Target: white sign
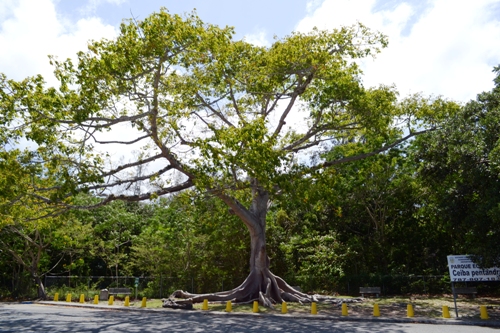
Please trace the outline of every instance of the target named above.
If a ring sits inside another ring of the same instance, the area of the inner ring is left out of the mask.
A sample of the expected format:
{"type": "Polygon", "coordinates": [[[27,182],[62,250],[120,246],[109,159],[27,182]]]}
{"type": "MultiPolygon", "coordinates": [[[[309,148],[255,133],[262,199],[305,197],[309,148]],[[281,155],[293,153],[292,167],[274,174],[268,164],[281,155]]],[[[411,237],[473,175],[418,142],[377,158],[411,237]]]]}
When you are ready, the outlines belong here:
{"type": "Polygon", "coordinates": [[[449,269],[451,282],[481,281],[500,281],[500,268],[496,267],[483,269],[473,262],[469,256],[465,255],[451,255],[447,257],[448,261],[448,265],[449,269]]]}

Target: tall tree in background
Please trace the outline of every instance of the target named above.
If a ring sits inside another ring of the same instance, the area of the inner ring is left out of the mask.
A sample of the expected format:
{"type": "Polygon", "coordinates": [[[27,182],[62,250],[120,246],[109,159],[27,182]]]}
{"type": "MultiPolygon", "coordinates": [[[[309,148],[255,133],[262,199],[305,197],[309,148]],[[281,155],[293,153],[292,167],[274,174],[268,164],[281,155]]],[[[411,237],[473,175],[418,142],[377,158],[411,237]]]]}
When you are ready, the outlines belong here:
{"type": "Polygon", "coordinates": [[[442,129],[416,139],[415,159],[420,163],[420,174],[428,190],[427,200],[422,209],[429,219],[439,219],[441,225],[446,228],[453,239],[454,254],[474,254],[483,265],[491,267],[500,264],[499,232],[500,226],[500,67],[495,67],[495,87],[489,92],[480,93],[475,100],[469,102],[454,116],[445,122],[442,129]]]}
{"type": "Polygon", "coordinates": [[[179,291],[175,294],[196,302],[204,299],[246,302],[257,299],[266,306],[283,301],[309,301],[310,297],[294,289],[269,270],[269,260],[266,248],[266,218],[271,198],[285,191],[293,191],[294,179],[313,178],[325,169],[343,163],[362,159],[389,150],[409,138],[433,128],[433,119],[455,111],[456,105],[439,99],[429,100],[416,95],[399,101],[393,87],[364,88],[356,59],[374,55],[387,45],[386,37],[359,24],[329,32],[315,30],[306,34],[294,33],[266,48],[232,39],[233,29],[204,24],[195,14],[182,18],[162,10],[141,21],[124,23],[116,40],[104,40],[90,43],[87,51],[78,53],[78,66],[52,58],[60,84],[60,89],[33,90],[13,107],[26,124],[27,132],[56,128],[58,149],[42,153],[47,165],[46,175],[54,177],[59,182],[49,188],[35,188],[31,195],[48,202],[60,202],[63,208],[72,207],[70,195],[79,191],[90,191],[104,198],[91,208],[117,199],[133,201],[148,200],[194,187],[223,201],[249,230],[251,248],[248,278],[234,290],[207,295],[194,295],[179,291]],[[105,151],[130,150],[140,149],[138,157],[130,162],[106,164],[101,154],[105,151]],[[321,153],[336,146],[346,146],[344,155],[336,159],[323,160],[321,153]]]}
{"type": "Polygon", "coordinates": [[[196,290],[204,291],[221,290],[223,285],[237,286],[248,271],[246,263],[249,247],[247,243],[248,235],[245,227],[236,216],[230,214],[225,204],[216,198],[209,195],[199,195],[194,191],[189,190],[167,198],[163,198],[153,205],[155,214],[147,221],[147,225],[133,242],[131,263],[138,272],[143,272],[147,275],[170,277],[185,281],[190,281],[196,290]]]}

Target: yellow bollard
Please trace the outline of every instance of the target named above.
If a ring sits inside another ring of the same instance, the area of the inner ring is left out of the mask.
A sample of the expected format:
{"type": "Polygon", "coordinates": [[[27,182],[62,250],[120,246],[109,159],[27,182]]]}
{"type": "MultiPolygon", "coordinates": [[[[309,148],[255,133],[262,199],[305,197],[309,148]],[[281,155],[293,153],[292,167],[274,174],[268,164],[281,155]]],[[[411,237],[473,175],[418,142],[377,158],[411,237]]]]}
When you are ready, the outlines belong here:
{"type": "Polygon", "coordinates": [[[57,301],[55,302],[59,301],[59,293],[55,293],[54,297],[54,301],[57,301]]]}
{"type": "Polygon", "coordinates": [[[112,294],[110,297],[109,295],[108,304],[109,305],[113,305],[114,303],[114,297],[112,294]]]}
{"type": "Polygon", "coordinates": [[[346,303],[342,303],[342,316],[348,316],[348,310],[347,305],[346,303]]]}
{"type": "Polygon", "coordinates": [[[99,295],[95,295],[94,298],[93,304],[99,304],[99,295]]]}
{"type": "Polygon", "coordinates": [[[147,298],[145,297],[142,298],[141,307],[144,308],[146,307],[147,298]]]}
{"type": "Polygon", "coordinates": [[[287,308],[287,304],[284,300],[282,303],[282,314],[287,314],[288,312],[287,308]]]}
{"type": "Polygon", "coordinates": [[[67,294],[66,301],[67,302],[71,302],[71,294],[67,294]]]}
{"type": "Polygon", "coordinates": [[[312,302],[311,305],[311,314],[316,315],[317,313],[317,307],[316,302],[312,302]]]}
{"type": "Polygon", "coordinates": [[[202,310],[208,310],[208,300],[206,299],[203,300],[202,310]]]}
{"type": "Polygon", "coordinates": [[[447,306],[442,306],[443,319],[444,318],[451,318],[449,311],[449,307],[447,306]]]}
{"type": "Polygon", "coordinates": [[[259,306],[258,301],[254,301],[253,304],[253,313],[258,313],[259,311],[259,306]]]}
{"type": "Polygon", "coordinates": [[[227,301],[226,306],[226,312],[232,312],[232,305],[231,301],[227,301]]]}
{"type": "Polygon", "coordinates": [[[489,315],[488,315],[486,306],[482,305],[484,306],[480,306],[480,318],[483,319],[489,319],[489,315]]]}
{"type": "Polygon", "coordinates": [[[375,303],[374,306],[373,311],[373,315],[374,317],[378,317],[380,316],[380,312],[378,303],[375,303]]]}
{"type": "Polygon", "coordinates": [[[407,307],[407,317],[414,317],[414,312],[412,304],[408,304],[407,307]]]}
{"type": "Polygon", "coordinates": [[[129,296],[127,296],[125,297],[124,306],[128,307],[130,305],[130,301],[129,296]]]}
{"type": "Polygon", "coordinates": [[[80,294],[79,303],[83,304],[84,302],[85,304],[85,298],[84,294],[80,294]]]}

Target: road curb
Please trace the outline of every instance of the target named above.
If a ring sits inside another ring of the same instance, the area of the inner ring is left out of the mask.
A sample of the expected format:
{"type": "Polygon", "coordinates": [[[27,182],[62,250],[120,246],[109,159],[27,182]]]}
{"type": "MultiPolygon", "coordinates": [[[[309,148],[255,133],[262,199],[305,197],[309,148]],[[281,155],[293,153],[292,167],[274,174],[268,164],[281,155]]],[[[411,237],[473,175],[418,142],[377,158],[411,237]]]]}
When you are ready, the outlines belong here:
{"type": "Polygon", "coordinates": [[[489,319],[485,320],[442,319],[433,319],[420,317],[406,318],[373,317],[341,316],[312,315],[300,314],[280,314],[258,313],[245,313],[231,312],[211,311],[189,310],[154,308],[146,308],[128,307],[113,305],[101,305],[74,303],[47,301],[32,302],[35,304],[65,307],[90,308],[90,309],[107,310],[130,312],[137,312],[160,313],[167,311],[171,313],[193,314],[198,315],[246,317],[250,316],[273,317],[287,318],[299,320],[328,320],[335,321],[358,322],[389,323],[424,324],[439,325],[450,325],[473,326],[489,327],[500,328],[500,322],[489,319]]]}

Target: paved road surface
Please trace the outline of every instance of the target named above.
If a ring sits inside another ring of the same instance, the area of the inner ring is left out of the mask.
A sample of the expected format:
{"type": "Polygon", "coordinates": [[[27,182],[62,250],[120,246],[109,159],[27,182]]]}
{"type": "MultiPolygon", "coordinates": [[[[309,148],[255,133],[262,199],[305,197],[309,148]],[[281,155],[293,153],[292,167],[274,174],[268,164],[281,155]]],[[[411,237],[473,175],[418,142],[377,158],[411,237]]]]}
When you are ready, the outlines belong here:
{"type": "Polygon", "coordinates": [[[411,333],[421,332],[430,333],[480,333],[499,332],[499,329],[473,326],[385,323],[377,322],[317,320],[288,318],[280,316],[268,316],[208,315],[198,311],[177,311],[165,310],[156,312],[124,311],[53,306],[33,304],[11,304],[0,303],[0,332],[90,332],[94,333],[111,332],[241,332],[298,332],[339,332],[359,333],[366,332],[411,333]]]}

